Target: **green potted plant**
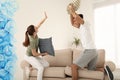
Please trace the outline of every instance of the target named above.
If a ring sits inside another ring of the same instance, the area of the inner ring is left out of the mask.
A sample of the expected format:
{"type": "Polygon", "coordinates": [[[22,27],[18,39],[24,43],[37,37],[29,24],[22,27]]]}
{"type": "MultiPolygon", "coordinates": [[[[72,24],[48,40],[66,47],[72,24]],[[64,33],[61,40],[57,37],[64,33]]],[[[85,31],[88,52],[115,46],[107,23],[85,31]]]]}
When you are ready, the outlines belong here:
{"type": "Polygon", "coordinates": [[[75,37],[74,36],[74,40],[72,44],[75,44],[76,48],[77,48],[77,47],[80,43],[80,39],[75,37]]]}

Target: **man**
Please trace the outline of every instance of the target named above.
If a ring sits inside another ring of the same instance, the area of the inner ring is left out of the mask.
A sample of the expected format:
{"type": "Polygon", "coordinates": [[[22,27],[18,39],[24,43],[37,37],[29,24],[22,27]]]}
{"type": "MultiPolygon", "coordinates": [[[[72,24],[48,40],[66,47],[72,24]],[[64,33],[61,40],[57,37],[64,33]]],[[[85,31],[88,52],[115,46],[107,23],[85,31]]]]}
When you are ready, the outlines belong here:
{"type": "MultiPolygon", "coordinates": [[[[90,70],[96,70],[96,64],[98,55],[97,53],[95,44],[90,31],[89,26],[83,19],[83,15],[81,14],[77,14],[74,9],[74,5],[72,3],[68,5],[68,9],[70,14],[70,18],[72,26],[78,28],[80,32],[80,38],[82,45],[82,46],[84,49],[83,54],[78,57],[73,63],[71,66],[72,72],[72,80],[78,80],[78,68],[81,68],[82,69],[86,66],[89,66],[87,67],[89,71],[90,70]]],[[[107,74],[108,74],[109,80],[113,80],[113,78],[114,78],[112,73],[109,67],[110,66],[105,66],[105,69],[101,68],[103,69],[97,69],[104,72],[104,69],[107,74]]]]}
{"type": "Polygon", "coordinates": [[[71,66],[72,72],[72,80],[78,80],[78,68],[84,69],[83,68],[87,65],[88,65],[88,69],[91,70],[95,70],[96,68],[96,64],[98,53],[97,55],[96,47],[92,38],[90,30],[88,25],[83,19],[83,15],[81,14],[78,15],[74,10],[74,7],[71,3],[68,7],[68,9],[70,13],[70,17],[72,26],[78,28],[80,32],[80,38],[82,45],[82,46],[84,49],[84,50],[83,54],[78,57],[79,58],[75,60],[71,66]]]}

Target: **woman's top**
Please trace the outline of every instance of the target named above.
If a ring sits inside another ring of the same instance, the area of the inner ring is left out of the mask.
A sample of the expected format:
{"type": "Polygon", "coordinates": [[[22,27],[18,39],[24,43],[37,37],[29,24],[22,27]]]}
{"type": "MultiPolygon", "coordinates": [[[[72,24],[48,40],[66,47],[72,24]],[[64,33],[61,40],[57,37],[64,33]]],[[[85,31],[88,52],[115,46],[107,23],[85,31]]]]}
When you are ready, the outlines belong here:
{"type": "Polygon", "coordinates": [[[38,52],[38,37],[37,35],[34,39],[34,37],[29,35],[29,38],[30,44],[27,48],[26,55],[31,56],[33,56],[32,51],[32,49],[36,49],[36,52],[38,52]]]}

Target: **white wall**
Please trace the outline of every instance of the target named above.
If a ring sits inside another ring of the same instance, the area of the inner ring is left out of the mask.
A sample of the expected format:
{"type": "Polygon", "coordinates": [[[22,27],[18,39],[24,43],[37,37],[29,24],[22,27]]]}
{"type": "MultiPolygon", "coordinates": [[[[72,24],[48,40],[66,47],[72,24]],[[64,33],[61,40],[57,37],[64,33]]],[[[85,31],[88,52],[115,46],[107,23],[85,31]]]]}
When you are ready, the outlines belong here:
{"type": "Polygon", "coordinates": [[[107,6],[113,4],[120,3],[120,0],[94,0],[94,8],[102,7],[107,6]]]}
{"type": "MultiPolygon", "coordinates": [[[[24,36],[27,26],[31,24],[35,24],[36,25],[44,16],[44,12],[45,10],[48,16],[48,17],[47,21],[43,24],[39,30],[38,36],[41,37],[51,37],[52,35],[53,40],[53,44],[55,49],[62,49],[71,47],[71,42],[75,33],[76,35],[77,33],[76,29],[72,28],[70,23],[69,16],[67,13],[66,8],[67,4],[72,0],[18,0],[19,6],[19,8],[14,17],[14,18],[16,22],[16,31],[15,35],[16,39],[16,53],[18,58],[17,63],[15,76],[15,80],[23,80],[23,73],[21,68],[20,67],[20,62],[23,60],[26,49],[27,48],[23,47],[22,43],[24,40],[25,34],[24,36]]],[[[93,25],[93,13],[92,4],[92,0],[81,0],[81,5],[79,10],[78,11],[79,13],[83,13],[85,17],[85,20],[89,21],[91,24],[92,25],[93,25]]],[[[94,26],[90,27],[92,28],[94,26]]]]}

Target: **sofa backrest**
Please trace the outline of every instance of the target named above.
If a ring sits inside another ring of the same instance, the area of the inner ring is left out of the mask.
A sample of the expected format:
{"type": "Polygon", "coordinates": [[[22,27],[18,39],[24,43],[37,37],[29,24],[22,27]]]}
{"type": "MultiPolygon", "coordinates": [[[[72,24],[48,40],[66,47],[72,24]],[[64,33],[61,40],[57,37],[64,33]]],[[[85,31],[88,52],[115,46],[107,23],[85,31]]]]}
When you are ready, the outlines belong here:
{"type": "MultiPolygon", "coordinates": [[[[55,50],[55,56],[52,56],[48,55],[44,57],[50,64],[50,66],[59,67],[64,67],[72,64],[75,59],[77,59],[77,58],[82,52],[82,50],[75,49],[71,50],[73,49],[62,49],[60,50],[55,50]]],[[[98,54],[98,58],[96,66],[99,67],[104,67],[105,61],[105,50],[103,49],[99,49],[97,50],[98,54]]]]}
{"type": "Polygon", "coordinates": [[[98,58],[96,66],[99,67],[104,67],[105,65],[105,50],[103,49],[98,49],[98,58]]]}
{"type": "Polygon", "coordinates": [[[59,50],[55,50],[55,56],[50,56],[48,55],[44,57],[50,64],[50,66],[60,67],[64,67],[69,65],[72,64],[72,50],[70,49],[63,49],[59,50]]]}
{"type": "MultiPolygon", "coordinates": [[[[99,49],[97,50],[98,54],[98,58],[96,66],[99,68],[102,67],[104,67],[105,61],[105,50],[103,49],[99,49]]],[[[73,50],[73,62],[76,58],[77,59],[78,56],[82,54],[80,53],[84,52],[82,50],[74,49],[73,50]]],[[[86,67],[87,67],[87,66],[86,65],[86,67]]]]}

